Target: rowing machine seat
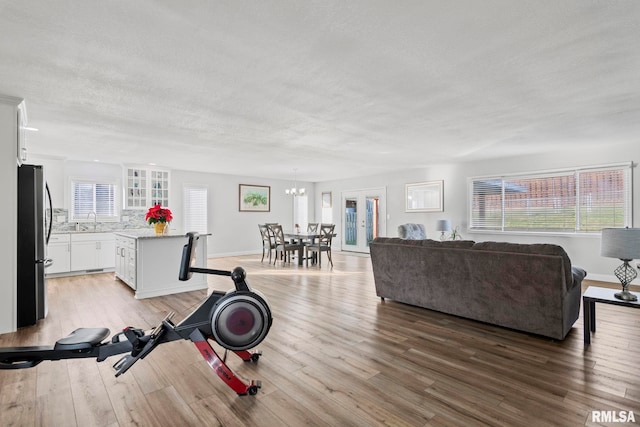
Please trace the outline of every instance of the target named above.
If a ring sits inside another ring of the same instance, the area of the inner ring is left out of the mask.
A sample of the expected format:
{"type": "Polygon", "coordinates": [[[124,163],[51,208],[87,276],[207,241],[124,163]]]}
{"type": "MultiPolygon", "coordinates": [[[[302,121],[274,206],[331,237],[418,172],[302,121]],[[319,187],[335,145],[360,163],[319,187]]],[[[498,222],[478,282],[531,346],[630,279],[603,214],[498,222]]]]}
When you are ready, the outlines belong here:
{"type": "Polygon", "coordinates": [[[110,330],[107,328],[78,328],[67,336],[58,340],[55,345],[54,350],[79,350],[93,347],[99,344],[110,335],[110,330]]]}

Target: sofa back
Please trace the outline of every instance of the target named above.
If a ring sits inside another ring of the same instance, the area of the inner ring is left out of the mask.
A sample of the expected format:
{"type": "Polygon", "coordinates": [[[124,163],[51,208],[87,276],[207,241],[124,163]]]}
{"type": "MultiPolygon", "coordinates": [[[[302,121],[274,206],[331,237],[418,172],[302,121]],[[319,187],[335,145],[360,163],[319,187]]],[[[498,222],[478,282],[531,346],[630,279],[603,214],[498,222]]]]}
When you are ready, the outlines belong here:
{"type": "Polygon", "coordinates": [[[503,242],[493,242],[489,241],[476,243],[472,247],[473,250],[479,250],[495,252],[514,253],[538,255],[559,256],[563,261],[564,279],[568,290],[572,285],[571,262],[566,252],[561,246],[553,244],[522,244],[503,242]]]}
{"type": "Polygon", "coordinates": [[[579,291],[571,290],[572,299],[578,298],[577,309],[573,307],[570,313],[564,309],[565,301],[572,282],[570,261],[564,250],[556,245],[521,245],[495,242],[451,241],[442,242],[431,240],[411,241],[395,238],[377,238],[371,243],[370,248],[376,291],[378,296],[451,314],[537,334],[563,339],[575,320],[579,304],[579,291]]]}

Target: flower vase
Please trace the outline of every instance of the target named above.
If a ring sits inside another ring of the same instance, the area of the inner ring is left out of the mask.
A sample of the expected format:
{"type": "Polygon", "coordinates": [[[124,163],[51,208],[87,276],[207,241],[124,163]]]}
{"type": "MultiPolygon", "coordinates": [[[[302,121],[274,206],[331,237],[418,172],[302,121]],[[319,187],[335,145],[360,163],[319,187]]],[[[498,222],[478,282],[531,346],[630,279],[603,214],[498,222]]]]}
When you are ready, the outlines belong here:
{"type": "Polygon", "coordinates": [[[160,235],[164,234],[166,227],[167,223],[163,222],[164,223],[159,222],[155,222],[157,223],[154,223],[154,227],[155,233],[156,235],[160,235]]]}

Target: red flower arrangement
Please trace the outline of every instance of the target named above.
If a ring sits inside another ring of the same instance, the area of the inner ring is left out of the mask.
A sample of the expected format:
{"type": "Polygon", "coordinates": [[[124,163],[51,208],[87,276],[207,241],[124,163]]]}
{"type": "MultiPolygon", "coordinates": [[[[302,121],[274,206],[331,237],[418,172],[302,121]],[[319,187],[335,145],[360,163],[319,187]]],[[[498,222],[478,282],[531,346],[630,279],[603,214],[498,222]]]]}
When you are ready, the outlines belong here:
{"type": "Polygon", "coordinates": [[[168,208],[162,208],[160,204],[156,204],[156,205],[150,208],[146,214],[145,219],[149,224],[162,223],[169,222],[173,220],[172,213],[168,208]]]}

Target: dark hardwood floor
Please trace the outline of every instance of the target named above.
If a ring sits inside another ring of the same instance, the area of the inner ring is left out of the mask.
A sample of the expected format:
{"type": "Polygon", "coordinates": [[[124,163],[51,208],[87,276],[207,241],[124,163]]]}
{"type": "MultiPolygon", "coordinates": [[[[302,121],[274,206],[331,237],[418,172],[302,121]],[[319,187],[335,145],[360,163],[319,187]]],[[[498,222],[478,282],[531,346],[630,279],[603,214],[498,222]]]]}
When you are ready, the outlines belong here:
{"type": "MultiPolygon", "coordinates": [[[[229,269],[239,265],[247,270],[249,284],[266,295],[274,315],[273,328],[259,348],[264,354],[258,363],[244,363],[231,354],[227,362],[241,378],[263,380],[259,395],[240,397],[220,381],[190,342],[181,341],[163,344],[117,379],[111,366],[119,355],[100,363],[90,359],[44,362],[32,369],[0,370],[0,426],[246,426],[352,425],[365,426],[569,426],[592,425],[592,411],[632,411],[640,422],[640,381],[636,367],[640,344],[640,311],[598,304],[598,329],[589,348],[584,348],[582,322],[579,318],[566,340],[558,342],[389,301],[382,302],[376,297],[369,258],[335,252],[333,271],[327,267],[272,266],[260,263],[260,255],[208,260],[210,268],[229,269]]],[[[43,322],[15,333],[0,335],[0,346],[49,345],[78,327],[109,327],[113,334],[128,325],[149,330],[170,311],[177,311],[177,322],[207,296],[205,291],[135,301],[131,290],[108,273],[49,280],[49,315],[43,322]]],[[[209,276],[210,289],[226,290],[232,288],[230,278],[209,276]]],[[[585,285],[614,286],[586,280],[585,285]]]]}

